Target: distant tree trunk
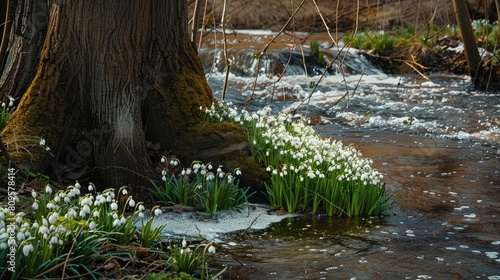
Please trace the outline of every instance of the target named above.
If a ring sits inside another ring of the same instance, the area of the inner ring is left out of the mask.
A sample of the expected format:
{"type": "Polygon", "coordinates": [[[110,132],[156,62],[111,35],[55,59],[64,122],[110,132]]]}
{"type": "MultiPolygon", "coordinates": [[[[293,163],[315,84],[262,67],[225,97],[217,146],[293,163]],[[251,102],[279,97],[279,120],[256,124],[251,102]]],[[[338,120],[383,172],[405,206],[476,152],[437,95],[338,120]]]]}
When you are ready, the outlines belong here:
{"type": "Polygon", "coordinates": [[[481,58],[479,54],[477,43],[474,34],[471,23],[467,2],[466,0],[453,0],[453,4],[456,12],[456,16],[458,24],[460,29],[462,40],[464,47],[464,51],[467,62],[469,69],[470,74],[474,82],[478,77],[478,71],[480,66],[481,58]]]}
{"type": "Polygon", "coordinates": [[[177,140],[203,119],[199,106],[209,107],[213,99],[212,92],[206,81],[201,64],[189,36],[187,24],[187,9],[185,0],[151,0],[147,1],[125,0],[39,0],[35,1],[18,1],[14,41],[6,68],[0,81],[0,88],[3,93],[24,93],[12,120],[1,134],[2,138],[14,160],[37,172],[52,168],[58,176],[72,172],[68,178],[77,178],[91,169],[96,171],[107,187],[115,187],[125,184],[145,185],[155,174],[146,150],[147,141],[160,144],[162,148],[169,149],[182,144],[177,140]],[[38,144],[41,138],[46,139],[46,145],[52,148],[53,157],[38,144]],[[31,66],[37,55],[36,72],[32,74],[31,66]],[[48,18],[44,16],[48,6],[48,18]]]}
{"type": "Polygon", "coordinates": [[[500,0],[495,0],[496,12],[497,16],[498,24],[500,24],[500,0]]]}

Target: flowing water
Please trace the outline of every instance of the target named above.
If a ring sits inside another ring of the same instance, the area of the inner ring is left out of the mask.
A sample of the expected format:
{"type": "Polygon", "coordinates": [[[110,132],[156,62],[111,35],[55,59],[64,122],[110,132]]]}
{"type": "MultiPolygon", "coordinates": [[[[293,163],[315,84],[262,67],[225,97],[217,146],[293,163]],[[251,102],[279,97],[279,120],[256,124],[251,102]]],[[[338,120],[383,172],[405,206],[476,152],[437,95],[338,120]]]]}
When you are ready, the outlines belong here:
{"type": "MultiPolygon", "coordinates": [[[[395,197],[394,208],[383,217],[349,218],[305,215],[286,219],[265,230],[227,235],[219,246],[219,253],[212,265],[219,269],[226,267],[225,279],[500,279],[500,94],[477,91],[471,88],[468,77],[432,74],[429,81],[416,75],[394,76],[384,74],[352,51],[345,56],[347,65],[341,66],[322,79],[317,89],[305,103],[301,101],[311,93],[311,85],[320,79],[311,64],[307,75],[296,68],[279,80],[272,72],[272,65],[283,59],[283,53],[272,53],[264,63],[250,105],[246,101],[252,94],[256,61],[251,54],[232,64],[237,70],[230,75],[226,98],[240,107],[249,105],[250,111],[271,104],[276,112],[285,108],[295,109],[301,103],[299,112],[311,116],[317,132],[325,137],[341,140],[346,144],[351,144],[374,161],[373,166],[384,174],[389,192],[395,197]]],[[[224,79],[220,65],[221,53],[206,49],[200,51],[209,82],[214,90],[216,97],[220,98],[224,79]]],[[[247,51],[239,49],[233,52],[242,56],[255,51],[251,48],[247,51]]]]}

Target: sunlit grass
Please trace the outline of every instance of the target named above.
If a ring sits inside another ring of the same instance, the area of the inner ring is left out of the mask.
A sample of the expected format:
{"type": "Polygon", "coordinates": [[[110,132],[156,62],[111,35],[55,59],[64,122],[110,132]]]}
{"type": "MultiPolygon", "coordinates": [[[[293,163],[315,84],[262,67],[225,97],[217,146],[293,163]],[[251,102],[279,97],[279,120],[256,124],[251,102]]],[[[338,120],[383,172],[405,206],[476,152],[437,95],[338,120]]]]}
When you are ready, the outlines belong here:
{"type": "MultiPolygon", "coordinates": [[[[397,28],[393,31],[377,32],[379,31],[365,31],[354,34],[351,32],[347,32],[343,42],[350,45],[351,47],[363,50],[372,50],[383,56],[389,56],[393,50],[401,46],[406,47],[412,45],[424,44],[428,47],[435,47],[438,43],[438,38],[446,35],[456,40],[460,40],[460,30],[455,26],[450,25],[443,27],[434,26],[417,32],[413,26],[407,26],[404,28],[397,28]]],[[[478,42],[478,46],[492,52],[498,49],[500,42],[498,23],[491,24],[485,20],[476,20],[472,22],[474,34],[478,42]]]]}
{"type": "Polygon", "coordinates": [[[284,207],[289,212],[304,211],[309,210],[313,213],[323,212],[330,216],[335,215],[357,216],[364,215],[377,215],[382,213],[392,205],[392,198],[386,191],[382,175],[371,167],[372,160],[362,157],[360,152],[350,146],[345,146],[339,141],[333,141],[319,137],[306,120],[286,113],[280,113],[274,117],[269,106],[252,113],[245,110],[238,113],[237,109],[220,103],[204,110],[208,121],[226,121],[238,123],[247,130],[251,152],[255,159],[264,166],[271,175],[271,185],[266,186],[270,204],[275,207],[284,207]]]}

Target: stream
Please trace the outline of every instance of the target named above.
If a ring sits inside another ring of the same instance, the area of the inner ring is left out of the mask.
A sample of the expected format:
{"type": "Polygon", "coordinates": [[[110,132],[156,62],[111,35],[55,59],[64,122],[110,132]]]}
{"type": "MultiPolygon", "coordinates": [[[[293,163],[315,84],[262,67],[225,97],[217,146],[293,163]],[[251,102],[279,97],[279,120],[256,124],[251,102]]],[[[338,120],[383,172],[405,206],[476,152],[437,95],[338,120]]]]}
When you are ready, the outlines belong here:
{"type": "MultiPolygon", "coordinates": [[[[395,205],[386,215],[378,217],[350,218],[305,215],[285,219],[264,230],[252,231],[242,235],[235,233],[223,236],[215,259],[209,263],[216,270],[228,267],[222,276],[227,279],[500,279],[500,145],[500,94],[477,91],[472,88],[468,77],[443,74],[431,74],[427,79],[415,74],[387,75],[373,66],[354,50],[344,53],[345,63],[323,78],[309,100],[302,102],[311,93],[312,85],[320,79],[321,68],[309,64],[307,74],[297,66],[280,79],[272,72],[283,58],[283,53],[273,52],[265,60],[250,104],[246,101],[252,94],[256,61],[251,54],[255,48],[229,50],[238,60],[234,60],[229,78],[226,99],[241,109],[249,104],[249,110],[256,110],[270,104],[275,112],[288,108],[294,109],[301,105],[298,112],[310,116],[315,129],[321,136],[341,140],[345,145],[352,144],[366,157],[373,159],[373,166],[383,174],[389,191],[394,197],[395,205]]],[[[220,100],[225,76],[221,66],[221,52],[207,48],[199,50],[208,80],[216,97],[220,100]]],[[[338,50],[332,48],[324,51],[331,51],[333,57],[338,50]]]]}

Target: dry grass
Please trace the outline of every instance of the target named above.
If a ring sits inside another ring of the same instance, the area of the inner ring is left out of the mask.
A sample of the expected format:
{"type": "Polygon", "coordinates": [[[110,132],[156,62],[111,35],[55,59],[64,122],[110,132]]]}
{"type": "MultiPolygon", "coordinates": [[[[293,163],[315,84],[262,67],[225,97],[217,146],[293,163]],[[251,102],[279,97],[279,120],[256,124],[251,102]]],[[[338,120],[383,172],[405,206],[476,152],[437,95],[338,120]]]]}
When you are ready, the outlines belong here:
{"type": "MultiPolygon", "coordinates": [[[[443,25],[454,21],[453,14],[453,6],[450,0],[441,1],[429,0],[388,0],[384,1],[376,0],[350,1],[336,0],[338,1],[316,1],[320,10],[332,32],[344,32],[352,29],[357,25],[358,29],[369,29],[373,30],[386,29],[401,25],[411,25],[422,28],[429,24],[443,25]]],[[[256,0],[231,0],[226,11],[229,26],[238,29],[266,29],[276,31],[280,30],[296,8],[301,4],[302,0],[282,0],[278,1],[256,0]]],[[[312,0],[307,0],[287,29],[292,30],[312,32],[325,32],[324,25],[312,0]]],[[[206,3],[207,23],[213,26],[213,19],[220,24],[223,7],[223,0],[199,0],[204,8],[206,3]]],[[[484,15],[488,18],[493,10],[485,1],[469,0],[468,2],[473,13],[478,16],[484,15]]],[[[190,5],[190,12],[192,15],[193,0],[190,5]]]]}

